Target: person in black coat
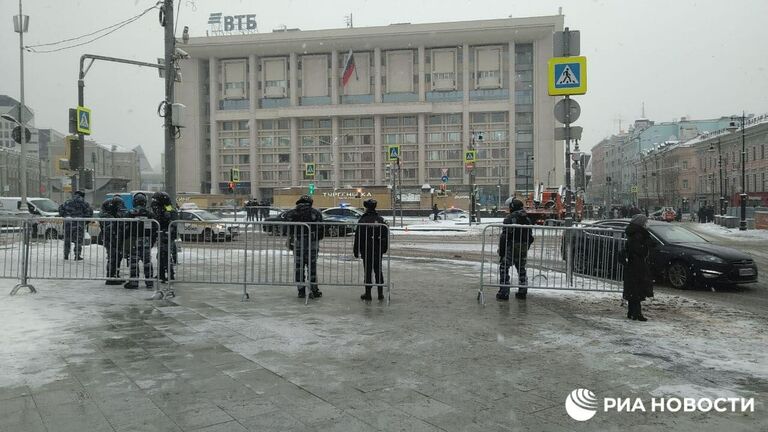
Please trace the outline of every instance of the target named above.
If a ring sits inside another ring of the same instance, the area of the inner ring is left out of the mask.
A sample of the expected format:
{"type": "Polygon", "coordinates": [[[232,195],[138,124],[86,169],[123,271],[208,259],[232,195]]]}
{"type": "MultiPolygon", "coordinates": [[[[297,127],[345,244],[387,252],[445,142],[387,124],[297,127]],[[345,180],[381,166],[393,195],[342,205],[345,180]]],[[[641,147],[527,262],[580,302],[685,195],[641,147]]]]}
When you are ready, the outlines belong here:
{"type": "Polygon", "coordinates": [[[166,282],[170,279],[175,279],[173,262],[169,265],[169,252],[175,248],[176,230],[176,225],[171,225],[171,222],[178,220],[178,213],[169,195],[165,192],[155,192],[152,197],[151,207],[151,211],[157,221],[160,230],[158,248],[159,255],[158,259],[159,275],[161,282],[166,282]]]}
{"type": "MultiPolygon", "coordinates": [[[[82,249],[86,225],[86,221],[80,220],[77,221],[65,220],[63,224],[64,234],[64,260],[68,260],[70,253],[72,243],[74,242],[75,260],[83,260],[82,255],[82,249]]],[[[61,217],[68,218],[91,218],[93,215],[93,210],[89,204],[85,201],[85,193],[80,190],[76,190],[70,199],[60,206],[58,210],[61,217]]]]}
{"type": "Polygon", "coordinates": [[[497,252],[499,256],[499,281],[500,287],[496,297],[498,301],[507,301],[509,297],[510,286],[512,285],[509,272],[511,267],[515,267],[518,274],[518,289],[515,297],[520,300],[525,300],[527,295],[527,272],[526,268],[528,251],[534,240],[532,227],[533,223],[525,211],[523,202],[515,198],[509,202],[510,213],[503,221],[503,225],[516,225],[503,228],[500,235],[497,252]]]}
{"type": "MultiPolygon", "coordinates": [[[[106,285],[120,285],[125,282],[119,279],[119,265],[123,258],[125,245],[125,222],[112,220],[101,221],[103,244],[107,251],[107,278],[106,285]]],[[[114,195],[112,198],[104,201],[101,207],[100,217],[103,218],[115,219],[124,218],[128,215],[124,202],[120,196],[114,195]]]]}
{"type": "Polygon", "coordinates": [[[322,213],[312,207],[314,199],[308,195],[303,195],[297,200],[295,208],[286,214],[285,221],[292,222],[305,223],[309,225],[309,233],[304,227],[293,225],[289,227],[289,249],[293,251],[294,257],[294,274],[299,298],[305,298],[305,286],[300,283],[305,281],[305,267],[309,274],[310,291],[308,295],[310,299],[322,297],[322,293],[319,289],[317,282],[317,264],[320,242],[324,237],[324,228],[321,224],[323,220],[322,213]]]}
{"type": "Polygon", "coordinates": [[[379,301],[384,299],[383,288],[384,279],[382,271],[382,255],[388,251],[389,233],[385,220],[376,212],[377,201],[373,199],[368,199],[363,204],[366,210],[364,214],[359,218],[355,233],[353,248],[355,258],[362,257],[365,271],[365,292],[360,299],[367,301],[372,300],[371,294],[372,286],[372,273],[375,273],[379,301]]]}
{"type": "Polygon", "coordinates": [[[628,309],[627,318],[634,320],[647,321],[641,311],[641,302],[648,297],[653,297],[653,279],[650,264],[651,251],[655,246],[649,232],[646,228],[647,218],[641,214],[633,217],[625,232],[626,236],[624,270],[623,298],[628,301],[628,309]]]}
{"type": "Polygon", "coordinates": [[[151,210],[147,207],[148,203],[147,197],[144,193],[138,192],[133,197],[133,208],[128,213],[127,217],[136,220],[128,223],[126,228],[128,229],[127,239],[130,243],[130,280],[124,284],[124,288],[129,289],[137,289],[139,284],[137,280],[140,276],[138,261],[142,261],[143,265],[145,283],[148,288],[153,288],[154,284],[152,280],[153,276],[153,268],[151,260],[151,254],[152,246],[155,242],[157,234],[155,225],[151,222],[155,217],[151,210]]]}

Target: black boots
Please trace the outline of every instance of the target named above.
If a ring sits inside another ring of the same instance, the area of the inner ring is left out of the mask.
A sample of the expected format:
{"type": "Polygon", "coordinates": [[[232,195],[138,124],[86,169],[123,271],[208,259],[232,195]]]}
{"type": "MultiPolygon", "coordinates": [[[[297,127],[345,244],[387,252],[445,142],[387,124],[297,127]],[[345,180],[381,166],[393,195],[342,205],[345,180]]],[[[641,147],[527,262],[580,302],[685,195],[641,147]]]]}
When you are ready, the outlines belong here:
{"type": "Polygon", "coordinates": [[[627,318],[630,319],[639,321],[644,322],[648,320],[642,314],[641,309],[641,305],[640,301],[629,301],[628,305],[628,309],[627,318]]]}
{"type": "MultiPolygon", "coordinates": [[[[372,299],[372,295],[371,293],[372,287],[365,287],[365,293],[360,296],[361,300],[367,301],[371,301],[372,299]]],[[[379,286],[377,289],[378,299],[379,301],[383,301],[385,299],[383,291],[383,287],[379,286]]]]}
{"type": "Polygon", "coordinates": [[[306,296],[305,292],[305,288],[301,287],[303,288],[298,288],[298,298],[305,298],[306,296]]]}
{"type": "Polygon", "coordinates": [[[310,289],[309,298],[311,299],[318,298],[322,297],[322,293],[317,287],[313,287],[310,289]]]}

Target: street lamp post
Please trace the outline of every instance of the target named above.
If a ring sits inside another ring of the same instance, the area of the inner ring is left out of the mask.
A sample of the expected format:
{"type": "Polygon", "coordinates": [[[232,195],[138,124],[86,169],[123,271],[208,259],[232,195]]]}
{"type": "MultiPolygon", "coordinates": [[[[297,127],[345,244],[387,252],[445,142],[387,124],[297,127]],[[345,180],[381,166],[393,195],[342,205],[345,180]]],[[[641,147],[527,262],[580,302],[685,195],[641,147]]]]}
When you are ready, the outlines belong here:
{"type": "MultiPolygon", "coordinates": [[[[741,182],[740,205],[741,210],[740,215],[740,221],[739,230],[743,231],[747,230],[746,215],[746,203],[747,199],[745,167],[746,161],[745,132],[745,122],[746,118],[744,110],[741,117],[741,136],[742,140],[741,163],[741,182]]],[[[738,129],[733,122],[727,129],[734,131],[738,129]]],[[[739,117],[730,117],[734,119],[739,117]]]]}
{"type": "MultiPolygon", "coordinates": [[[[724,181],[723,178],[723,168],[722,159],[721,142],[718,137],[717,144],[718,159],[719,179],[719,213],[722,217],[725,213],[725,200],[723,186],[724,181]]],[[[709,151],[714,153],[715,149],[714,143],[711,143],[709,151]]]]}

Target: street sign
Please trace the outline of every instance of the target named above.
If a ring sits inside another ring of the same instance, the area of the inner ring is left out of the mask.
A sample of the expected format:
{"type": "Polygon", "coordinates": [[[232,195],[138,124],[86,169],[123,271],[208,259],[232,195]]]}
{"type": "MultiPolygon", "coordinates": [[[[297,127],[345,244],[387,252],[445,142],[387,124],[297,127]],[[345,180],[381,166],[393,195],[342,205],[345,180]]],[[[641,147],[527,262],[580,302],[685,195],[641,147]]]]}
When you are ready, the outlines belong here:
{"type": "Polygon", "coordinates": [[[634,185],[631,188],[631,192],[634,193],[638,193],[638,190],[639,192],[638,186],[634,185]]]}
{"type": "MultiPolygon", "coordinates": [[[[568,35],[568,55],[573,56],[578,56],[580,53],[580,31],[576,30],[569,30],[568,35]]],[[[566,53],[564,52],[565,40],[565,31],[556,31],[553,36],[553,57],[564,57],[566,53]]]]}
{"type": "Polygon", "coordinates": [[[449,179],[450,178],[446,175],[444,175],[441,178],[441,180],[443,183],[447,183],[449,179]]]}
{"type": "Polygon", "coordinates": [[[33,119],[34,115],[30,109],[26,105],[22,107],[21,112],[21,118],[19,118],[19,108],[21,104],[18,103],[10,109],[11,110],[6,113],[16,119],[19,123],[24,124],[28,124],[33,119]]]}
{"type": "Polygon", "coordinates": [[[400,151],[400,145],[390,145],[387,147],[388,159],[390,161],[395,161],[399,159],[400,151]]]}
{"type": "Polygon", "coordinates": [[[475,150],[468,150],[464,152],[464,160],[465,164],[470,165],[470,164],[474,165],[474,164],[477,160],[477,151],[475,150]]]}
{"type": "Polygon", "coordinates": [[[85,107],[79,106],[77,108],[77,132],[86,135],[91,135],[91,110],[85,107]]]}
{"type": "Polygon", "coordinates": [[[548,94],[551,96],[564,95],[578,95],[587,93],[587,74],[586,57],[580,56],[576,57],[555,57],[548,60],[548,94]]]}
{"type": "Polygon", "coordinates": [[[449,171],[449,169],[447,168],[441,168],[442,176],[447,176],[449,171]]]}
{"type": "MultiPolygon", "coordinates": [[[[16,126],[12,131],[12,138],[16,143],[20,144],[21,142],[21,128],[20,126],[16,126]]],[[[31,139],[31,133],[30,128],[26,127],[25,130],[25,143],[29,143],[31,139]]]]}
{"type": "Polygon", "coordinates": [[[567,99],[563,99],[557,102],[554,109],[554,113],[555,119],[559,122],[564,124],[569,123],[573,123],[577,121],[580,116],[581,111],[580,106],[577,101],[569,98],[567,99]],[[566,113],[570,112],[570,117],[566,119],[566,113]]]}
{"type": "MultiPolygon", "coordinates": [[[[579,126],[571,126],[570,129],[570,139],[581,139],[583,128],[579,126]]],[[[566,140],[565,133],[565,127],[556,127],[555,130],[555,140],[557,141],[566,140]]]]}
{"type": "Polygon", "coordinates": [[[316,177],[315,176],[315,164],[313,163],[306,163],[305,166],[305,177],[312,178],[316,177]]]}
{"type": "Polygon", "coordinates": [[[239,182],[240,180],[240,172],[239,168],[232,168],[231,171],[230,180],[234,182],[239,182]]]}

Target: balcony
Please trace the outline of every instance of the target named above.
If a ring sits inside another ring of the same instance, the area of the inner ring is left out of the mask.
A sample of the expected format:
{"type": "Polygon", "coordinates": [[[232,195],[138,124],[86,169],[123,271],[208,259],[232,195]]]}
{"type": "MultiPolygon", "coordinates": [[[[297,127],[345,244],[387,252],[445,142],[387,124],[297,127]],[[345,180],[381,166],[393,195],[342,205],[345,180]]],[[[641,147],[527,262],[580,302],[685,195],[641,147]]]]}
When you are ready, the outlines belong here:
{"type": "Polygon", "coordinates": [[[385,103],[414,102],[418,102],[418,93],[407,92],[405,93],[387,93],[382,95],[382,101],[385,103]]]}
{"type": "Polygon", "coordinates": [[[486,90],[474,90],[470,91],[470,101],[497,100],[503,100],[509,98],[509,89],[488,89],[486,90]]]}
{"type": "Polygon", "coordinates": [[[249,110],[250,106],[249,99],[226,99],[222,100],[219,100],[219,110],[249,110]]]}
{"type": "Polygon", "coordinates": [[[373,104],[373,95],[369,94],[365,94],[363,95],[341,95],[341,104],[373,104]]]}
{"type": "Polygon", "coordinates": [[[261,101],[261,108],[267,109],[268,108],[275,108],[286,107],[290,106],[290,98],[262,98],[261,101]]]}
{"type": "Polygon", "coordinates": [[[331,105],[331,96],[315,96],[313,97],[300,97],[300,105],[303,106],[331,105]]]}
{"type": "Polygon", "coordinates": [[[452,102],[461,101],[463,98],[463,91],[430,91],[426,93],[426,100],[429,102],[452,102]]]}

